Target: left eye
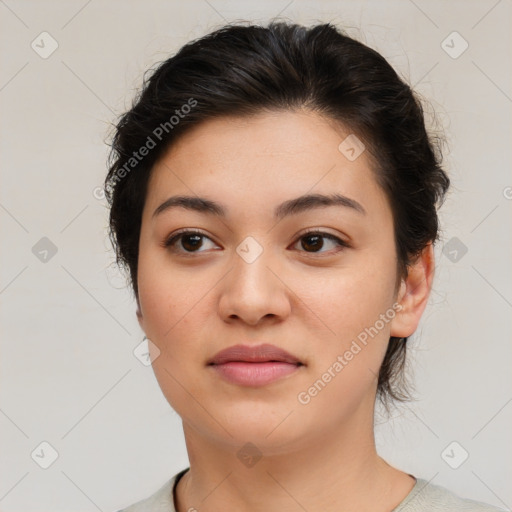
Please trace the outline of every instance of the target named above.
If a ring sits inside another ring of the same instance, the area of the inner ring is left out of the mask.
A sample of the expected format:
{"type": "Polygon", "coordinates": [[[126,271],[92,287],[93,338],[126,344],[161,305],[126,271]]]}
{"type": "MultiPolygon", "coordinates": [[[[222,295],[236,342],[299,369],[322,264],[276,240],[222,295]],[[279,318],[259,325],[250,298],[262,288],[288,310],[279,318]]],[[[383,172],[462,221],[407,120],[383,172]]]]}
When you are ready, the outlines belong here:
{"type": "Polygon", "coordinates": [[[324,249],[324,239],[327,239],[329,242],[334,243],[335,247],[348,247],[348,244],[339,238],[331,234],[317,231],[312,231],[301,235],[297,243],[301,241],[301,246],[306,249],[307,248],[312,249],[312,251],[306,250],[306,252],[320,252],[320,249],[324,249]]]}
{"type": "MultiPolygon", "coordinates": [[[[210,238],[201,232],[197,231],[186,231],[175,234],[164,242],[164,247],[170,247],[173,252],[183,252],[189,254],[205,251],[196,250],[205,247],[201,239],[206,239],[212,242],[210,238]],[[176,244],[180,239],[182,251],[176,248],[176,244]]],[[[325,248],[325,244],[324,240],[328,240],[329,242],[333,243],[335,247],[348,247],[348,244],[339,238],[331,234],[318,231],[311,231],[300,236],[295,245],[301,242],[301,247],[307,250],[304,252],[327,252],[320,250],[325,248]]]]}

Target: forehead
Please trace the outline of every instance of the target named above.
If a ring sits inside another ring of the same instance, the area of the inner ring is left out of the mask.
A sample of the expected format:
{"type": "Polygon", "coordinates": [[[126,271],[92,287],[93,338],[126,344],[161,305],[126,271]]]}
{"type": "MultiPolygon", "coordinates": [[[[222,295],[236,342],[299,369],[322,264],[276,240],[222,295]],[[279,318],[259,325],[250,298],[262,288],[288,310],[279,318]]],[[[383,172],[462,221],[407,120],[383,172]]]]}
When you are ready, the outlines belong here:
{"type": "Polygon", "coordinates": [[[146,207],[152,211],[171,194],[183,194],[224,198],[227,203],[238,203],[261,212],[276,203],[308,193],[340,193],[362,203],[373,203],[376,208],[386,207],[387,201],[376,181],[368,151],[363,149],[358,138],[343,126],[316,113],[302,112],[267,112],[245,117],[221,117],[204,121],[181,136],[154,166],[148,186],[146,207]]]}

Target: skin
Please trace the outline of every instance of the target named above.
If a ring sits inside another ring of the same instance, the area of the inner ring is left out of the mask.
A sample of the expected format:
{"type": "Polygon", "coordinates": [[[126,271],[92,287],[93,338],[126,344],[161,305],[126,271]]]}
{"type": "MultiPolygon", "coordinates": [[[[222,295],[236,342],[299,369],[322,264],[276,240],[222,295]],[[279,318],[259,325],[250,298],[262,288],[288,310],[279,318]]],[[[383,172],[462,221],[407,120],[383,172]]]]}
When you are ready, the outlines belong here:
{"type": "Polygon", "coordinates": [[[427,301],[433,278],[433,250],[429,244],[410,268],[407,279],[398,277],[392,214],[386,195],[377,183],[366,151],[351,162],[337,148],[350,131],[315,112],[266,112],[250,117],[225,117],[206,121],[183,135],[154,166],[148,187],[140,235],[138,280],[139,292],[137,316],[141,327],[152,343],[153,370],[166,399],[181,417],[191,468],[177,484],[176,505],[178,512],[194,507],[200,512],[224,510],[257,511],[391,511],[411,490],[416,480],[388,464],[376,453],[373,425],[378,371],[390,336],[409,336],[415,331],[427,301]],[[249,344],[272,343],[288,351],[305,363],[297,372],[261,388],[249,388],[226,382],[206,362],[218,351],[238,343],[249,344]],[[298,403],[298,393],[306,391],[351,345],[352,341],[398,302],[402,308],[356,356],[307,404],[298,403]],[[362,204],[365,215],[343,205],[318,208],[275,221],[273,209],[282,202],[309,193],[331,194],[335,191],[362,204]],[[204,197],[224,204],[228,215],[224,218],[176,207],[153,217],[154,210],[169,197],[178,194],[204,197]],[[206,235],[198,247],[183,239],[177,241],[174,252],[162,243],[181,228],[199,229],[206,235]],[[263,247],[262,255],[249,264],[235,250],[250,235],[263,247]],[[262,456],[256,464],[248,468],[236,455],[248,441],[257,447],[262,456]],[[316,247],[302,232],[315,229],[331,234],[350,244],[344,248],[324,237],[316,247]]]}

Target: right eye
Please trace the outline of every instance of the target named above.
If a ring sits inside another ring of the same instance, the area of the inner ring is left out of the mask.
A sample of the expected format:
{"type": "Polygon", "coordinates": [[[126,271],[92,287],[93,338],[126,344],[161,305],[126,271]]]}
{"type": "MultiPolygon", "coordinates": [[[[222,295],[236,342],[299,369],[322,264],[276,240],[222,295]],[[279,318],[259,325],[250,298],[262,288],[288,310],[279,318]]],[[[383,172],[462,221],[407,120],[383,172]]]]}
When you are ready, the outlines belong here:
{"type": "Polygon", "coordinates": [[[173,252],[189,254],[205,251],[199,251],[196,249],[203,247],[202,239],[212,240],[203,233],[195,230],[184,230],[171,235],[164,243],[164,247],[169,248],[173,252]],[[179,242],[180,248],[178,247],[177,242],[179,242]]]}

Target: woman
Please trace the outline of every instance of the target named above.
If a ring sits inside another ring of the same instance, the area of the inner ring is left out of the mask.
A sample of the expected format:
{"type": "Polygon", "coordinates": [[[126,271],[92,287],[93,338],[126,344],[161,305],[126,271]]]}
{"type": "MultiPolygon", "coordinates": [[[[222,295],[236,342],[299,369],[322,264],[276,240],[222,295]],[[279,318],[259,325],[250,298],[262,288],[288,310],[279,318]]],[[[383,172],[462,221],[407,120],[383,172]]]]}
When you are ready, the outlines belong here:
{"type": "Polygon", "coordinates": [[[386,404],[408,397],[401,380],[407,339],[415,331],[427,302],[434,274],[433,244],[438,238],[437,209],[449,185],[433,138],[426,133],[420,102],[382,56],[327,24],[310,28],[275,22],[267,27],[230,25],[187,45],[153,72],[134,105],[120,120],[114,137],[111,167],[105,183],[110,207],[111,236],[119,262],[128,270],[138,306],[136,315],[148,341],[154,373],[167,400],[182,418],[190,464],[149,497],[123,510],[127,511],[205,511],[235,510],[382,511],[499,510],[461,497],[390,465],[377,454],[374,439],[374,408],[377,396],[386,404]]]}

